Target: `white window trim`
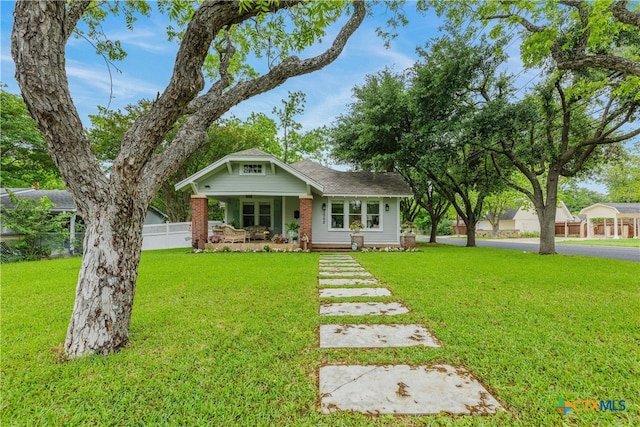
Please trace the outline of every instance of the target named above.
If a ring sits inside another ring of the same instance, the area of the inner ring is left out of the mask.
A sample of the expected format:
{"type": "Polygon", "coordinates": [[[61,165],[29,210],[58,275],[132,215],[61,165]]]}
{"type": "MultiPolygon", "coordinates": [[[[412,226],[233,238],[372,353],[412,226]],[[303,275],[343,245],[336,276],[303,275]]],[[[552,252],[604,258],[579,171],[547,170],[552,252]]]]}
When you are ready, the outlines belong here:
{"type": "Polygon", "coordinates": [[[266,175],[266,168],[264,163],[258,162],[252,163],[246,162],[240,164],[240,175],[249,176],[262,176],[266,175]],[[254,165],[259,165],[261,170],[261,173],[248,173],[244,172],[245,166],[252,166],[254,165]]]}
{"type": "Polygon", "coordinates": [[[377,202],[379,206],[379,210],[380,222],[378,228],[365,228],[361,231],[374,233],[379,232],[383,232],[384,216],[384,198],[374,198],[374,199],[362,197],[354,197],[350,198],[328,199],[328,210],[327,215],[328,219],[327,224],[328,231],[333,232],[352,232],[349,228],[350,224],[349,219],[349,202],[356,200],[360,200],[362,203],[362,209],[360,215],[360,219],[363,224],[367,225],[367,203],[373,203],[377,202]],[[332,222],[332,204],[343,202],[343,219],[345,226],[344,228],[334,228],[331,226],[332,222]]]}
{"type": "Polygon", "coordinates": [[[271,224],[270,228],[273,229],[274,227],[274,203],[272,199],[252,198],[244,198],[240,200],[240,219],[242,223],[242,227],[244,228],[244,219],[243,208],[244,204],[254,204],[254,223],[259,224],[260,215],[259,212],[259,204],[262,203],[269,204],[270,208],[270,220],[271,224]]]}

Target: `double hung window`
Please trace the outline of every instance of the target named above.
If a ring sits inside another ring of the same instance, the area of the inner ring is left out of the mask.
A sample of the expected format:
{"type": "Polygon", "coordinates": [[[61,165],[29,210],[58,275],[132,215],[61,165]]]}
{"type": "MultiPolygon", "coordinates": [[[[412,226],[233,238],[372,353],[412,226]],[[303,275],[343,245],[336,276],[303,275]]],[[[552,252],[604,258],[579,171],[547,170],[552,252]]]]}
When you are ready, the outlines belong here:
{"type": "Polygon", "coordinates": [[[331,219],[329,226],[329,230],[339,231],[349,230],[350,224],[357,220],[361,222],[365,226],[364,230],[382,230],[381,204],[381,200],[340,199],[334,199],[329,202],[330,210],[329,214],[331,219]]]}

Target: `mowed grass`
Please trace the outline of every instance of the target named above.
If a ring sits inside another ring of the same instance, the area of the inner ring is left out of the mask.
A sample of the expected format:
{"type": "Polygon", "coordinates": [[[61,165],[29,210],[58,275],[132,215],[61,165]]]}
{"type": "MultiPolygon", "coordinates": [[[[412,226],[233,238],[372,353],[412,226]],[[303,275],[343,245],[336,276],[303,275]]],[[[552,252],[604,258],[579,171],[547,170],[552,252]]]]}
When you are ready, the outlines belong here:
{"type": "Polygon", "coordinates": [[[143,252],[128,349],[116,354],[58,363],[56,353],[63,340],[72,307],[80,260],[73,259],[2,265],[2,425],[252,425],[324,426],[416,425],[633,425],[638,421],[640,400],[640,298],[640,263],[582,257],[542,256],[498,249],[427,246],[417,253],[354,253],[355,257],[393,292],[393,296],[371,300],[401,301],[412,310],[406,315],[385,317],[319,318],[317,288],[318,254],[226,253],[192,255],[182,250],[143,252]],[[318,414],[317,369],[326,363],[417,364],[447,363],[465,366],[508,410],[488,417],[456,417],[445,414],[427,417],[373,417],[354,413],[318,414]],[[317,329],[321,323],[347,322],[424,323],[444,345],[437,350],[419,347],[396,349],[318,349],[317,329]],[[626,400],[625,412],[571,412],[565,417],[555,410],[559,399],[626,400]]]}

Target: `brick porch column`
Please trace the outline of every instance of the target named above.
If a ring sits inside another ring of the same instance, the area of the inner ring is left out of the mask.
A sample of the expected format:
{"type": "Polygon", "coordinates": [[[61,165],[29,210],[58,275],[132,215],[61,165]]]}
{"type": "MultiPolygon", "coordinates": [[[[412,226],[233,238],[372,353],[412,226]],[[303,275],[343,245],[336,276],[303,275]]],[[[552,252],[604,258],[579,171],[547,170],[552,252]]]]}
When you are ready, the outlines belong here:
{"type": "Polygon", "coordinates": [[[313,195],[303,195],[299,197],[300,201],[300,217],[299,240],[301,248],[304,248],[304,240],[306,235],[308,239],[307,249],[312,250],[312,213],[313,195]]]}
{"type": "Polygon", "coordinates": [[[197,243],[197,249],[204,249],[208,236],[208,201],[207,196],[203,195],[191,195],[192,235],[192,244],[194,248],[197,243]]]}

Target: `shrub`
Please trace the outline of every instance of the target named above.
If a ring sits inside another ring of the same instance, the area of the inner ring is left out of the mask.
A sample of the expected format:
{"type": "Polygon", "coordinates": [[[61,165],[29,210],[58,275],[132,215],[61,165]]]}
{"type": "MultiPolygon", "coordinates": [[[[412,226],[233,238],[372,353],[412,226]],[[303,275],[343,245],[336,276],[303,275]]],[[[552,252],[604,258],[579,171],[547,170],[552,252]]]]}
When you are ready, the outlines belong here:
{"type": "Polygon", "coordinates": [[[12,247],[2,251],[2,261],[5,262],[43,259],[48,257],[54,249],[62,249],[69,238],[69,231],[66,226],[72,214],[65,213],[55,214],[50,211],[54,206],[50,199],[44,197],[38,200],[23,198],[19,198],[10,191],[9,196],[13,209],[1,208],[2,220],[2,227],[13,231],[19,236],[16,242],[12,247]]]}

